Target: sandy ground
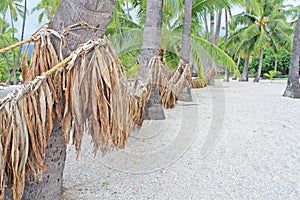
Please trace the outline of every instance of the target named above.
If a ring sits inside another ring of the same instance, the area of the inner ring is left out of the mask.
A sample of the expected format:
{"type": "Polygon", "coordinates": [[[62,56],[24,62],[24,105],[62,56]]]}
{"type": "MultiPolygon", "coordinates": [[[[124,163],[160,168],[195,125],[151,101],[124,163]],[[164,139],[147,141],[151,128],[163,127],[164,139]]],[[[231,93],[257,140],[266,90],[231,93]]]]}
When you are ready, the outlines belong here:
{"type": "MultiPolygon", "coordinates": [[[[78,161],[73,146],[69,146],[64,177],[64,191],[63,199],[67,200],[76,199],[141,199],[164,200],[201,199],[300,199],[300,100],[282,97],[286,85],[285,81],[263,81],[259,83],[230,81],[232,82],[224,84],[217,79],[216,86],[192,90],[194,102],[179,102],[175,109],[165,110],[167,120],[161,121],[145,121],[144,126],[132,134],[124,150],[107,153],[103,157],[100,151],[94,158],[92,141],[88,136],[84,137],[81,154],[78,161]]],[[[4,96],[8,90],[12,90],[16,87],[0,88],[0,97],[4,96]]]]}
{"type": "Polygon", "coordinates": [[[223,85],[222,81],[217,81],[216,86],[192,90],[194,102],[179,102],[175,109],[165,111],[167,119],[163,121],[146,121],[142,129],[133,133],[129,140],[125,150],[108,153],[103,157],[100,151],[95,158],[89,136],[84,138],[81,155],[77,162],[73,145],[69,147],[64,176],[64,183],[65,191],[62,199],[138,199],[142,200],[147,199],[163,200],[172,199],[270,199],[300,199],[300,100],[282,97],[286,85],[286,81],[262,81],[258,83],[249,82],[243,83],[234,81],[223,85]]]}

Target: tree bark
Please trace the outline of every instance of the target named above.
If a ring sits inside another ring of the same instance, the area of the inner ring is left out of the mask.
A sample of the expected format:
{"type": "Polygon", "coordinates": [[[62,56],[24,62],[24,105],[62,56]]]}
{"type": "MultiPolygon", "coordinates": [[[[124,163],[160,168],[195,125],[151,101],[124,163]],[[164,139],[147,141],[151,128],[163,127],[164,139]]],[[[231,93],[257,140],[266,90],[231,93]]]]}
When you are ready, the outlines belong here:
{"type": "Polygon", "coordinates": [[[283,96],[294,98],[300,98],[300,93],[299,74],[299,67],[300,47],[300,13],[299,11],[298,21],[296,26],[296,30],[294,35],[292,52],[290,65],[289,72],[289,78],[288,76],[287,86],[283,96]]]}
{"type": "Polygon", "coordinates": [[[278,63],[278,57],[279,56],[275,55],[274,67],[274,71],[277,71],[278,63]]]}
{"type": "Polygon", "coordinates": [[[259,82],[260,77],[263,63],[263,56],[264,50],[263,52],[263,47],[260,47],[260,53],[259,64],[256,76],[254,80],[254,82],[259,82]]]}
{"type": "MultiPolygon", "coordinates": [[[[213,42],[211,43],[216,44],[215,31],[215,15],[214,11],[210,11],[210,42],[213,42]]],[[[215,80],[214,79],[214,75],[209,75],[209,80],[207,80],[207,84],[210,85],[214,85],[215,80]]],[[[209,68],[216,68],[216,64],[213,62],[212,57],[209,62],[209,68]]],[[[214,73],[214,71],[212,70],[209,72],[214,73]]],[[[211,54],[213,54],[213,51],[211,51],[211,54]]]]}
{"type": "Polygon", "coordinates": [[[78,45],[86,42],[89,40],[93,40],[103,36],[107,26],[110,21],[114,7],[115,9],[116,0],[62,0],[58,8],[55,16],[51,25],[53,29],[57,31],[62,32],[65,28],[80,22],[84,22],[94,28],[87,28],[77,29],[71,30],[66,33],[66,37],[68,45],[69,46],[64,48],[64,52],[65,56],[69,54],[73,51],[77,49],[78,45]]]}
{"type": "MultiPolygon", "coordinates": [[[[240,62],[241,58],[241,54],[239,52],[237,64],[237,68],[239,69],[240,62]]],[[[233,76],[232,80],[237,80],[237,74],[234,74],[234,78],[233,76]]]]}
{"type": "MultiPolygon", "coordinates": [[[[191,30],[192,10],[192,0],[185,0],[184,9],[184,19],[183,26],[182,39],[182,43],[181,58],[184,62],[185,64],[190,63],[191,58],[190,57],[191,54],[190,49],[190,40],[191,30]]],[[[191,90],[190,87],[186,86],[181,93],[178,98],[178,99],[182,101],[191,102],[192,100],[191,90]]]]}
{"type": "Polygon", "coordinates": [[[183,29],[182,36],[182,45],[181,58],[184,62],[185,63],[189,63],[190,61],[190,41],[191,27],[191,23],[192,5],[192,0],[185,0],[184,17],[183,29]]]}
{"type": "MultiPolygon", "coordinates": [[[[153,56],[158,56],[160,48],[160,39],[162,23],[162,17],[163,1],[159,0],[148,0],[146,8],[146,22],[144,28],[142,47],[141,54],[140,59],[139,57],[140,66],[138,74],[142,79],[146,79],[149,74],[148,64],[150,60],[153,56]]],[[[164,112],[161,104],[158,90],[154,86],[152,89],[150,98],[146,106],[145,111],[145,119],[160,120],[166,119],[165,118],[164,112]]]]}
{"type": "Polygon", "coordinates": [[[214,38],[215,34],[215,23],[214,19],[215,21],[214,11],[211,11],[210,14],[210,41],[215,44],[215,36],[214,38]]]}
{"type": "MultiPolygon", "coordinates": [[[[62,33],[63,29],[78,22],[83,22],[88,24],[92,27],[97,27],[97,29],[87,28],[68,31],[65,35],[69,49],[65,48],[63,53],[65,57],[70,54],[70,52],[76,49],[78,45],[103,36],[106,28],[111,18],[112,13],[115,7],[116,0],[62,0],[57,10],[57,12],[52,23],[52,28],[57,31],[62,33]]],[[[62,186],[63,182],[63,173],[66,155],[66,150],[65,141],[62,133],[61,124],[54,118],[53,130],[48,144],[46,150],[46,158],[47,170],[43,173],[43,177],[42,181],[35,183],[27,181],[24,195],[22,199],[50,199],[48,200],[56,199],[60,199],[63,192],[62,186]]],[[[56,46],[56,51],[59,51],[59,41],[55,41],[54,37],[54,43],[56,46]]],[[[5,196],[9,198],[9,196],[5,196]]]]}
{"type": "Polygon", "coordinates": [[[241,81],[248,81],[248,71],[249,61],[249,57],[248,55],[245,59],[244,67],[242,75],[242,77],[241,81]]]}
{"type": "MultiPolygon", "coordinates": [[[[225,43],[226,43],[228,39],[228,35],[229,27],[228,18],[227,9],[225,9],[225,43]]],[[[227,66],[225,66],[225,70],[224,77],[223,81],[225,82],[229,82],[229,71],[227,66]]]]}
{"type": "Polygon", "coordinates": [[[216,29],[214,39],[214,44],[217,45],[219,40],[220,33],[221,27],[222,11],[222,10],[221,8],[218,12],[217,18],[216,29]]]}
{"type": "Polygon", "coordinates": [[[206,39],[209,41],[210,40],[209,31],[207,17],[207,11],[204,11],[204,17],[203,18],[205,27],[206,39]]]}

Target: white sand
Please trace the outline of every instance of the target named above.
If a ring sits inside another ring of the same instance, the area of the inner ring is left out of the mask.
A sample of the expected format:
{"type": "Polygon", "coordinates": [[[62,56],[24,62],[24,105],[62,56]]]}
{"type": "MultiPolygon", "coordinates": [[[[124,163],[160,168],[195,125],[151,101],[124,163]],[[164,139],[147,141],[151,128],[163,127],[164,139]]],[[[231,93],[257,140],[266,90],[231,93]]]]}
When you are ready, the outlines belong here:
{"type": "Polygon", "coordinates": [[[194,101],[190,103],[179,102],[178,106],[174,109],[166,111],[167,121],[147,121],[142,129],[131,136],[125,150],[107,154],[102,158],[101,153],[94,158],[89,138],[85,138],[80,159],[76,161],[73,147],[69,147],[64,177],[64,186],[66,190],[63,199],[186,199],[300,199],[300,100],[282,97],[286,85],[285,81],[262,81],[258,83],[249,82],[245,83],[233,81],[223,87],[221,82],[217,80],[217,86],[208,88],[192,90],[194,101]]]}
{"type": "MultiPolygon", "coordinates": [[[[84,138],[81,157],[76,161],[76,154],[72,145],[68,149],[68,154],[64,176],[64,183],[65,191],[63,199],[180,199],[300,199],[300,100],[282,97],[286,85],[286,81],[262,81],[258,83],[233,81],[224,85],[221,81],[217,81],[214,87],[192,90],[194,101],[189,103],[179,102],[175,109],[166,110],[167,121],[146,121],[142,129],[136,132],[130,137],[125,150],[112,152],[102,157],[100,152],[94,159],[92,152],[92,146],[88,137],[84,138]]],[[[7,91],[17,88],[11,87],[0,91],[0,96],[6,95],[7,91]]]]}

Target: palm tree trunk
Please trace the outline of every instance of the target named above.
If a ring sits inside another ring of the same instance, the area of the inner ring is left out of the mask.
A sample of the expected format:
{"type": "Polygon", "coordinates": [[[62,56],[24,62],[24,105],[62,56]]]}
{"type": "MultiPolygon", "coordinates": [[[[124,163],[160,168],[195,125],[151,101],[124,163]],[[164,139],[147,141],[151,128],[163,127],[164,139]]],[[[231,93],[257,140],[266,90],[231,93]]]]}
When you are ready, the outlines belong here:
{"type": "Polygon", "coordinates": [[[205,26],[206,39],[209,40],[210,40],[209,33],[208,23],[207,18],[207,11],[204,11],[204,15],[203,18],[205,26]]]}
{"type": "MultiPolygon", "coordinates": [[[[227,9],[225,9],[225,43],[227,42],[228,38],[228,33],[229,27],[228,18],[227,9]]],[[[225,82],[229,82],[229,72],[228,67],[225,67],[224,79],[223,81],[225,82]]]]}
{"type": "Polygon", "coordinates": [[[219,40],[220,33],[221,27],[222,11],[222,10],[221,8],[218,12],[217,18],[216,29],[214,39],[214,44],[217,45],[219,40]]]}
{"type": "MultiPolygon", "coordinates": [[[[185,5],[184,12],[184,19],[182,37],[182,43],[181,58],[184,62],[185,63],[190,63],[190,54],[191,56],[190,49],[190,36],[191,32],[192,8],[192,0],[185,0],[185,2],[184,7],[185,5]]],[[[182,101],[190,102],[192,101],[191,88],[186,86],[181,93],[178,98],[178,99],[182,101]]]]}
{"type": "MultiPolygon", "coordinates": [[[[52,28],[60,33],[67,27],[78,22],[85,22],[93,27],[99,27],[96,29],[83,29],[71,31],[66,36],[70,50],[72,51],[76,49],[78,45],[93,39],[103,36],[106,28],[111,18],[112,13],[115,7],[116,0],[92,0],[88,1],[66,0],[62,0],[52,23],[52,28]]],[[[62,133],[61,124],[57,119],[54,119],[53,130],[48,144],[46,150],[46,158],[47,170],[43,173],[43,177],[42,181],[35,183],[27,181],[25,191],[22,199],[60,199],[61,195],[62,195],[63,173],[66,155],[66,150],[65,141],[62,133]]],[[[59,41],[55,41],[53,37],[57,52],[59,49],[59,41]]],[[[66,56],[71,52],[65,49],[63,54],[66,56]]]]}
{"type": "Polygon", "coordinates": [[[213,43],[215,43],[215,36],[214,38],[215,34],[215,20],[214,11],[211,11],[210,14],[210,41],[213,43]]]}
{"type": "Polygon", "coordinates": [[[277,71],[278,63],[278,57],[279,56],[275,55],[274,67],[274,71],[277,71]]]}
{"type": "Polygon", "coordinates": [[[299,67],[300,47],[300,11],[299,13],[298,20],[294,36],[292,52],[290,66],[289,71],[289,75],[286,89],[283,96],[294,98],[300,98],[300,93],[299,74],[299,67]]]}
{"type": "Polygon", "coordinates": [[[184,17],[183,29],[182,36],[182,43],[181,58],[185,63],[189,63],[190,61],[190,42],[191,24],[192,0],[185,0],[184,17]]]}
{"type": "Polygon", "coordinates": [[[254,80],[254,82],[259,82],[260,77],[262,68],[263,60],[263,56],[264,50],[263,52],[263,47],[260,47],[260,53],[259,64],[256,76],[254,80]]]}
{"type": "MultiPolygon", "coordinates": [[[[237,66],[238,70],[239,68],[241,57],[241,53],[239,53],[238,55],[237,66]]],[[[233,80],[237,80],[237,76],[235,73],[234,76],[232,79],[233,80]]]]}
{"type": "Polygon", "coordinates": [[[248,55],[245,59],[244,67],[242,75],[242,77],[241,81],[248,81],[248,71],[249,61],[249,57],[248,55]]]}
{"type": "MultiPolygon", "coordinates": [[[[149,73],[148,63],[153,56],[158,56],[160,48],[160,39],[162,23],[162,17],[163,1],[159,0],[148,0],[146,8],[146,21],[144,29],[142,46],[141,55],[139,59],[140,64],[139,73],[138,71],[139,76],[145,79],[149,73]]],[[[158,90],[154,86],[152,89],[150,98],[146,106],[145,111],[145,119],[160,120],[166,119],[165,118],[164,112],[161,104],[158,90]]]]}
{"type": "MultiPolygon", "coordinates": [[[[214,45],[215,43],[215,15],[214,11],[210,11],[210,43],[211,41],[214,45]]],[[[208,85],[214,85],[214,74],[211,74],[215,72],[215,71],[211,69],[215,68],[215,64],[210,57],[209,63],[209,67],[208,65],[209,71],[208,77],[207,75],[208,80],[206,80],[208,85]]],[[[213,51],[209,52],[212,54],[213,54],[213,51]]]]}

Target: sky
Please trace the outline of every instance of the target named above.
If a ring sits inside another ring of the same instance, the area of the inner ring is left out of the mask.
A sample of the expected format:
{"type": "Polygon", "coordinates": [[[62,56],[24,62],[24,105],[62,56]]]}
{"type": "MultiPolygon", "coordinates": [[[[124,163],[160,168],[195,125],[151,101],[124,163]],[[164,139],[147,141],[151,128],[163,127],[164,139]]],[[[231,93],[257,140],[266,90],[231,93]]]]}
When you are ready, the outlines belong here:
{"type": "MultiPolygon", "coordinates": [[[[40,28],[46,21],[45,18],[41,24],[38,23],[38,20],[39,12],[37,12],[31,13],[32,8],[37,4],[37,1],[35,0],[29,0],[28,3],[28,7],[29,13],[27,16],[27,18],[25,30],[25,34],[24,39],[26,39],[28,38],[40,28]]],[[[286,3],[284,4],[300,5],[300,0],[287,0],[285,1],[286,3]]],[[[232,10],[232,14],[237,14],[242,12],[243,10],[242,8],[235,6],[232,10]]],[[[18,29],[21,30],[22,25],[22,21],[20,20],[15,24],[18,29]]],[[[19,34],[16,35],[19,37],[19,34]]]]}

